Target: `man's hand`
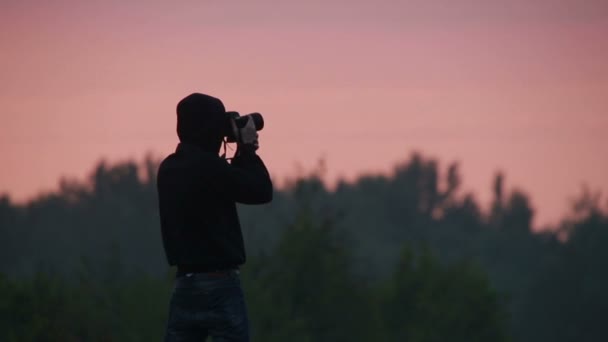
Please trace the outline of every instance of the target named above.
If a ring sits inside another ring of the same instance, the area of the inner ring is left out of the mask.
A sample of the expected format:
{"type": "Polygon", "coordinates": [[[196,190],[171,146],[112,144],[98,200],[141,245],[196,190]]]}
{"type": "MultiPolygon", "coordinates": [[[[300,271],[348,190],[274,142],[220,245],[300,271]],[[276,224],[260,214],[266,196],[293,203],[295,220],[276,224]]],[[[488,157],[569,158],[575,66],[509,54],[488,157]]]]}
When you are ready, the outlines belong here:
{"type": "Polygon", "coordinates": [[[240,143],[244,145],[252,146],[255,151],[259,148],[258,135],[255,125],[251,117],[247,117],[247,121],[244,127],[240,128],[240,143]]]}

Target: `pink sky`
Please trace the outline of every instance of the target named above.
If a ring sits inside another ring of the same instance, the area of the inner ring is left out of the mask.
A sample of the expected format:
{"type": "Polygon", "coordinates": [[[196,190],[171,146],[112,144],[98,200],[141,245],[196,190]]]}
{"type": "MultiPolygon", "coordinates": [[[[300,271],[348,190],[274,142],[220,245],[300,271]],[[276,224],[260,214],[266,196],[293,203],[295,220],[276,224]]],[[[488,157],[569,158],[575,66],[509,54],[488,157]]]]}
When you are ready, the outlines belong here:
{"type": "Polygon", "coordinates": [[[392,1],[388,0],[350,1],[71,1],[3,1],[0,5],[0,148],[4,159],[0,171],[0,190],[20,202],[42,191],[55,189],[61,176],[83,179],[102,157],[114,162],[130,158],[141,160],[148,151],[159,157],[172,151],[176,144],[175,105],[183,96],[198,90],[221,98],[229,109],[245,112],[258,111],[265,115],[267,126],[261,134],[262,154],[276,180],[293,175],[298,165],[311,170],[320,158],[326,159],[329,180],[372,172],[388,172],[415,151],[437,158],[445,168],[450,161],[459,160],[466,190],[473,190],[481,201],[488,202],[494,172],[505,171],[508,185],[527,190],[537,211],[535,226],[556,222],[568,209],[568,199],[578,194],[583,182],[593,189],[608,190],[608,5],[607,1],[545,0],[392,1]]]}

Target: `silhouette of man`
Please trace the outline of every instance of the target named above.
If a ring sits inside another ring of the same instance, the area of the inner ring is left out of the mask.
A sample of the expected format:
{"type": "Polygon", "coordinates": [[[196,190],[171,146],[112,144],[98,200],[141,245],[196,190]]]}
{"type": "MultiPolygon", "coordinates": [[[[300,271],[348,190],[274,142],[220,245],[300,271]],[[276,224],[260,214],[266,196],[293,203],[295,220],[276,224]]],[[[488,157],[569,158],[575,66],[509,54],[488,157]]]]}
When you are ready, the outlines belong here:
{"type": "Polygon", "coordinates": [[[239,129],[226,112],[223,104],[219,99],[195,92],[181,100],[177,106],[177,131],[180,141],[175,152],[164,159],[159,168],[157,182],[163,247],[169,264],[177,267],[177,274],[171,299],[165,338],[165,342],[190,341],[204,341],[210,335],[214,341],[249,341],[249,330],[247,312],[239,277],[239,268],[246,260],[243,238],[235,203],[258,204],[271,202],[273,189],[267,169],[256,152],[258,148],[258,137],[253,120],[249,117],[246,125],[239,129]],[[219,155],[219,149],[229,129],[238,136],[237,150],[231,164],[219,155]]]}

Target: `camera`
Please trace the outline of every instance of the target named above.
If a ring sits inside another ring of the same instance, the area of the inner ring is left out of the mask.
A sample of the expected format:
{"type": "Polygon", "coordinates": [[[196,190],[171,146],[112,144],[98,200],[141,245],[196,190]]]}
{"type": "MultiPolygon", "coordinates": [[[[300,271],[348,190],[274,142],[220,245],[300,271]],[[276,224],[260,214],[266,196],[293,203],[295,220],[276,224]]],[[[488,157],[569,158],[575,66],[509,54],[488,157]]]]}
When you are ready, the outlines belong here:
{"type": "Polygon", "coordinates": [[[252,113],[241,116],[238,112],[231,111],[225,113],[228,115],[229,119],[224,130],[227,142],[232,143],[237,142],[237,138],[235,135],[231,121],[234,122],[235,126],[239,129],[243,128],[246,124],[249,116],[251,118],[254,124],[256,131],[262,130],[264,126],[264,119],[260,113],[252,113]]]}

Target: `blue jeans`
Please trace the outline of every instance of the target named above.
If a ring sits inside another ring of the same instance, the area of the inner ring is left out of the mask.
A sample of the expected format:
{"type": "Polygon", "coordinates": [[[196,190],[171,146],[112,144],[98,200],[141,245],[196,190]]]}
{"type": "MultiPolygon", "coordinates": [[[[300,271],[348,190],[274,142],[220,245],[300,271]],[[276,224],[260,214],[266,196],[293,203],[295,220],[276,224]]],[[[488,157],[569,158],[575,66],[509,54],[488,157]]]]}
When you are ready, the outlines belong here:
{"type": "Polygon", "coordinates": [[[214,342],[232,341],[249,342],[249,326],[246,307],[238,273],[234,271],[223,275],[211,275],[200,273],[191,274],[177,278],[170,303],[168,323],[164,342],[204,342],[208,336],[212,337],[214,342]]]}

